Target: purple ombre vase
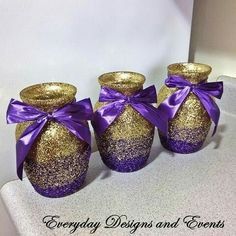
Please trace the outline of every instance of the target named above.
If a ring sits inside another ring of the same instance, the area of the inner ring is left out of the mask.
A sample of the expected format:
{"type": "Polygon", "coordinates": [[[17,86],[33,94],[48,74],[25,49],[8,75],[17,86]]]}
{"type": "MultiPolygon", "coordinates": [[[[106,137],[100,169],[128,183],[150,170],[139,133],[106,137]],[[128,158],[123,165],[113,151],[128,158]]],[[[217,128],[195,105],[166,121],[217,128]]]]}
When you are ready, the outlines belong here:
{"type": "MultiPolygon", "coordinates": [[[[102,135],[98,135],[95,131],[95,135],[97,146],[104,164],[113,170],[120,172],[130,172],[138,170],[145,165],[150,153],[154,135],[154,126],[128,104],[127,104],[121,113],[109,127],[105,131],[102,135]]],[[[131,96],[136,92],[143,88],[143,85],[145,81],[145,77],[139,73],[131,72],[112,72],[101,75],[98,80],[101,86],[115,90],[127,96],[131,96]]],[[[110,102],[97,102],[95,105],[95,111],[100,108],[109,103],[110,102]]]]}
{"type": "MultiPolygon", "coordinates": [[[[62,124],[52,119],[46,123],[34,142],[24,162],[24,169],[29,180],[36,191],[43,196],[54,198],[67,196],[79,190],[84,182],[88,168],[90,153],[90,147],[88,143],[78,138],[62,124]]],[[[40,110],[49,113],[66,105],[74,101],[77,89],[72,85],[64,83],[59,83],[53,82],[33,85],[24,89],[20,92],[20,96],[23,102],[40,110]]],[[[16,139],[18,140],[27,127],[31,125],[33,121],[28,121],[17,124],[16,129],[16,139]]]]}
{"type": "MultiPolygon", "coordinates": [[[[198,151],[202,146],[205,140],[210,128],[211,124],[211,120],[206,110],[197,96],[191,92],[190,92],[173,119],[169,121],[168,135],[164,135],[159,129],[159,135],[161,143],[165,148],[171,151],[178,153],[185,153],[183,154],[192,153],[198,151]]],[[[193,84],[197,84],[201,82],[206,82],[209,75],[211,71],[211,67],[207,65],[203,64],[195,63],[176,63],[168,66],[168,76],[176,75],[181,77],[193,84]]],[[[162,103],[165,99],[174,93],[178,89],[176,88],[167,87],[165,84],[160,90],[158,94],[158,104],[162,103]]]]}

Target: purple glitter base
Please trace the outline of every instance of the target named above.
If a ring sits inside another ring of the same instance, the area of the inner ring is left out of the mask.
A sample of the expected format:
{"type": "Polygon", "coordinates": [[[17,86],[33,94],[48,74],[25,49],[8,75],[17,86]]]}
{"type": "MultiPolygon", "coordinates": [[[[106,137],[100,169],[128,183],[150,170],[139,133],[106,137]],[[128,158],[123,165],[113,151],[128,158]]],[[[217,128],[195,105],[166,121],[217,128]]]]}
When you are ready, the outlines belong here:
{"type": "Polygon", "coordinates": [[[136,171],[144,167],[149,156],[148,154],[147,156],[141,157],[130,158],[130,159],[119,160],[117,157],[113,156],[106,157],[102,156],[102,159],[105,165],[111,169],[120,172],[131,172],[136,171]]]}
{"type": "Polygon", "coordinates": [[[195,152],[199,151],[202,146],[204,142],[205,141],[202,141],[194,143],[189,143],[185,141],[175,140],[168,138],[164,136],[160,136],[160,140],[163,147],[169,150],[177,153],[186,154],[195,152]]]}
{"type": "Polygon", "coordinates": [[[55,187],[51,187],[44,189],[36,185],[33,185],[34,189],[40,194],[43,196],[51,198],[57,198],[64,197],[68,195],[72,194],[76,192],[80,189],[84,182],[86,176],[86,172],[85,172],[72,182],[69,184],[62,186],[55,187]]]}

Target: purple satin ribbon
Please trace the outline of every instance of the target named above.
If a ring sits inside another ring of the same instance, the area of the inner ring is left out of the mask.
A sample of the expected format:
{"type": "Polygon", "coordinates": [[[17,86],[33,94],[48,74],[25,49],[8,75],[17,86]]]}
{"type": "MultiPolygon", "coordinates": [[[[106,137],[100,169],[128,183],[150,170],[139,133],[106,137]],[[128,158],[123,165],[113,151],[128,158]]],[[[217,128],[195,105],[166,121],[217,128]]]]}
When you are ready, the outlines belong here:
{"type": "Polygon", "coordinates": [[[167,124],[170,119],[173,119],[179,109],[186,98],[189,94],[191,92],[196,95],[206,110],[208,114],[214,123],[215,125],[214,130],[212,136],[215,134],[217,127],[220,115],[220,111],[217,105],[211,96],[215,97],[220,99],[223,93],[223,82],[210,82],[208,83],[204,81],[198,84],[193,84],[179,76],[173,75],[168,77],[165,81],[166,86],[172,88],[178,88],[178,90],[171,95],[161,103],[157,109],[163,117],[165,117],[167,124]]]}
{"type": "Polygon", "coordinates": [[[156,126],[161,130],[166,133],[167,129],[167,125],[165,121],[159,115],[155,107],[150,104],[153,103],[157,103],[157,98],[156,91],[154,86],[151,86],[143,90],[141,90],[130,96],[127,96],[117,91],[107,87],[102,87],[99,98],[99,102],[109,102],[94,113],[94,118],[92,123],[95,130],[98,135],[102,135],[104,132],[115,120],[123,111],[126,105],[130,105],[134,109],[140,113],[143,117],[155,126],[156,126]]]}
{"type": "Polygon", "coordinates": [[[27,121],[34,121],[33,124],[29,125],[21,135],[16,144],[17,168],[17,173],[18,177],[22,180],[23,164],[35,140],[47,122],[53,120],[63,125],[72,133],[77,137],[82,140],[89,144],[91,148],[91,136],[89,128],[87,121],[92,119],[93,112],[91,103],[90,99],[86,99],[68,104],[63,107],[56,110],[51,113],[47,113],[29,105],[11,98],[11,100],[8,107],[6,120],[8,124],[15,123],[19,123],[27,121]]]}

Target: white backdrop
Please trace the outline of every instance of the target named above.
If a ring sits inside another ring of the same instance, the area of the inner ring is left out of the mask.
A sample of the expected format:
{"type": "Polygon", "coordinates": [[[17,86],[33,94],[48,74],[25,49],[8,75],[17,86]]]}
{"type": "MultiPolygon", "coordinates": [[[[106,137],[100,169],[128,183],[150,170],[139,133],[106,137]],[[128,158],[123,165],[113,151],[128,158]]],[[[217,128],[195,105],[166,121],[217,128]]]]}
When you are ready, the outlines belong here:
{"type": "Polygon", "coordinates": [[[36,83],[51,81],[62,81],[71,83],[78,87],[78,98],[91,97],[94,103],[99,92],[97,77],[102,73],[117,70],[128,70],[141,72],[147,76],[147,86],[153,83],[158,86],[162,83],[166,73],[166,66],[171,63],[181,61],[187,61],[188,57],[193,0],[76,0],[10,0],[0,0],[0,108],[0,187],[7,181],[16,178],[15,169],[15,154],[14,125],[6,125],[5,120],[6,107],[11,97],[18,98],[19,91],[26,86],[36,83]]]}

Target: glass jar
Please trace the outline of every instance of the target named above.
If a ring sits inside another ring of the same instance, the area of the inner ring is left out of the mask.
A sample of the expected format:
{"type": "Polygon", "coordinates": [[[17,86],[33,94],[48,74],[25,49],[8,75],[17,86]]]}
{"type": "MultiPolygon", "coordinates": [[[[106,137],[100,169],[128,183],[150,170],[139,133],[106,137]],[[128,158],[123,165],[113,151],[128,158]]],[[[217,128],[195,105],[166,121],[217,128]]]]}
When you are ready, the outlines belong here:
{"type": "MultiPolygon", "coordinates": [[[[79,139],[60,123],[50,120],[46,124],[34,142],[28,154],[24,163],[24,169],[29,180],[37,192],[46,197],[62,197],[76,192],[84,182],[89,162],[90,148],[86,142],[79,139]]],[[[62,107],[75,100],[76,88],[72,85],[64,83],[44,83],[31,86],[24,89],[20,92],[20,96],[23,102],[41,110],[47,112],[51,112],[56,109],[62,107]]],[[[16,140],[18,140],[21,135],[28,126],[33,123],[30,121],[17,124],[16,129],[16,140]]]]}
{"type": "MultiPolygon", "coordinates": [[[[102,135],[95,134],[95,136],[99,152],[104,163],[113,170],[121,172],[130,172],[135,171],[143,167],[148,159],[153,141],[154,133],[154,126],[128,104],[126,104],[124,109],[120,115],[115,120],[105,131],[102,135]]],[[[142,89],[146,78],[141,74],[133,72],[120,72],[112,72],[101,75],[98,80],[101,87],[107,87],[117,91],[127,96],[130,96],[142,89]]],[[[95,105],[95,111],[109,103],[105,102],[97,102],[95,105]]]]}
{"type": "MultiPolygon", "coordinates": [[[[167,136],[165,135],[159,130],[159,134],[160,140],[162,144],[165,148],[174,152],[181,153],[190,153],[198,151],[202,146],[205,140],[210,128],[211,124],[211,120],[207,112],[198,97],[194,93],[190,92],[173,119],[169,121],[168,127],[169,127],[167,136]]],[[[211,67],[207,65],[198,63],[176,63],[168,66],[168,76],[175,75],[180,76],[193,84],[197,84],[201,82],[206,82],[209,75],[211,71],[211,67]]],[[[171,88],[164,85],[160,90],[158,94],[158,105],[177,90],[177,88],[171,88]]]]}

